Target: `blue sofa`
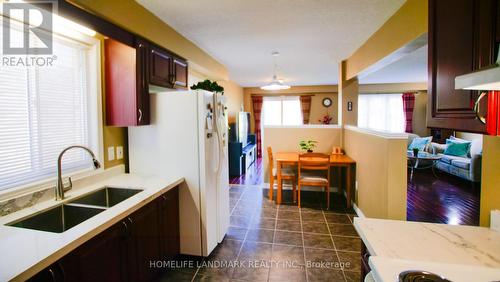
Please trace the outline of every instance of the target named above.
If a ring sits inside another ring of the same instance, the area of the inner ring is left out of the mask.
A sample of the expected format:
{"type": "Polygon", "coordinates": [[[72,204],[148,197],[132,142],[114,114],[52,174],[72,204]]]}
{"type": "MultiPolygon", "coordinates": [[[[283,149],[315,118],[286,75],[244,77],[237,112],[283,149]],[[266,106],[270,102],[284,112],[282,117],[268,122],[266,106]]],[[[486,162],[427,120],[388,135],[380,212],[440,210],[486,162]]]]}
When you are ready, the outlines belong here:
{"type": "MultiPolygon", "coordinates": [[[[462,157],[446,155],[444,153],[446,146],[445,144],[440,144],[432,142],[426,149],[427,152],[439,155],[442,157],[436,165],[436,168],[442,171],[473,182],[481,182],[482,143],[478,141],[472,141],[471,151],[467,157],[462,157]]],[[[408,139],[408,144],[411,144],[412,139],[419,136],[414,134],[409,134],[408,139]]]]}

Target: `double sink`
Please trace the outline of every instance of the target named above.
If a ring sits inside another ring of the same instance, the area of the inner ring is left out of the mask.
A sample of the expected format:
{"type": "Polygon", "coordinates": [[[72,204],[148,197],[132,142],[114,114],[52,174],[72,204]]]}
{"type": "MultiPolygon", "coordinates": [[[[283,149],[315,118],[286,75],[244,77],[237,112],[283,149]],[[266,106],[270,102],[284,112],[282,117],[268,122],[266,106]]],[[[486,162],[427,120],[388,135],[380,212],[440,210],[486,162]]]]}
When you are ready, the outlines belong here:
{"type": "Polygon", "coordinates": [[[7,224],[5,225],[11,226],[50,232],[61,233],[104,211],[105,210],[125,200],[144,190],[141,189],[135,189],[112,187],[106,186],[102,188],[72,200],[31,216],[7,224]]]}

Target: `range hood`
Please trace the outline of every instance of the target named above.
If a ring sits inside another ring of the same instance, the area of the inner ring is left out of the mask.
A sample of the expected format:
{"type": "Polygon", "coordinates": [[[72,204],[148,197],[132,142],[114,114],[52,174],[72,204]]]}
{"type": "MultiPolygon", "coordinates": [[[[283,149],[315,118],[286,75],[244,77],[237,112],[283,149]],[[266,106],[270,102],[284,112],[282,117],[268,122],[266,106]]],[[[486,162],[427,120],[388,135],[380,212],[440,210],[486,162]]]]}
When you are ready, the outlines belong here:
{"type": "Polygon", "coordinates": [[[497,63],[491,67],[467,74],[455,77],[455,89],[478,90],[493,90],[500,91],[500,65],[497,63]]]}
{"type": "Polygon", "coordinates": [[[471,73],[458,76],[455,79],[455,89],[478,90],[489,90],[500,91],[500,51],[499,55],[495,64],[491,66],[471,73]]]}

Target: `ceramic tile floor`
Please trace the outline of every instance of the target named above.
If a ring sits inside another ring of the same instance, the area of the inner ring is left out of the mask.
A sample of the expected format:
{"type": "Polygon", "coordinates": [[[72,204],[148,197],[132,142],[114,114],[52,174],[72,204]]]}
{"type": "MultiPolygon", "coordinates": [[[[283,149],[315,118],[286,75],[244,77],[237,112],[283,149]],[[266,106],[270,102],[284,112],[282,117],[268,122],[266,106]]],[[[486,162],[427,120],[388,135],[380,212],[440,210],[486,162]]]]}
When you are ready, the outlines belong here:
{"type": "Polygon", "coordinates": [[[324,194],[317,192],[302,192],[303,208],[299,209],[291,201],[291,193],[284,193],[284,204],[278,206],[267,198],[267,190],[256,186],[234,186],[230,189],[231,209],[230,226],[226,237],[208,258],[203,259],[195,257],[178,257],[178,261],[192,261],[191,266],[167,270],[158,281],[309,281],[360,281],[360,240],[352,224],[353,212],[345,209],[344,197],[332,196],[331,210],[324,210],[324,194]]]}

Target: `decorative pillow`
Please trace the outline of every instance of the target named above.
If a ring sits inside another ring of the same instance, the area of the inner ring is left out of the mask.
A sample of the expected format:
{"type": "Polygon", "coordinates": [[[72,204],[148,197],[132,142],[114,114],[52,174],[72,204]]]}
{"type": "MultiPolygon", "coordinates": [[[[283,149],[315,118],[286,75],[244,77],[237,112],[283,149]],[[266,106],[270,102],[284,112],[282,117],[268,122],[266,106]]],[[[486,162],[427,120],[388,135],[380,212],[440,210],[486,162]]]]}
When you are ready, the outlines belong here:
{"type": "Polygon", "coordinates": [[[417,137],[413,139],[411,143],[408,147],[408,150],[412,150],[415,148],[419,149],[419,151],[424,151],[426,147],[430,144],[432,140],[432,136],[428,136],[430,137],[417,137]]]}
{"type": "MultiPolygon", "coordinates": [[[[456,136],[450,136],[450,140],[456,143],[471,143],[471,150],[472,148],[472,141],[467,140],[455,137],[456,136]]],[[[471,153],[469,149],[469,152],[467,156],[467,157],[471,157],[471,153]]]]}
{"type": "Polygon", "coordinates": [[[447,139],[446,141],[446,145],[447,145],[446,149],[444,152],[445,155],[457,156],[462,157],[468,157],[471,145],[471,142],[458,142],[454,140],[447,139]]]}

